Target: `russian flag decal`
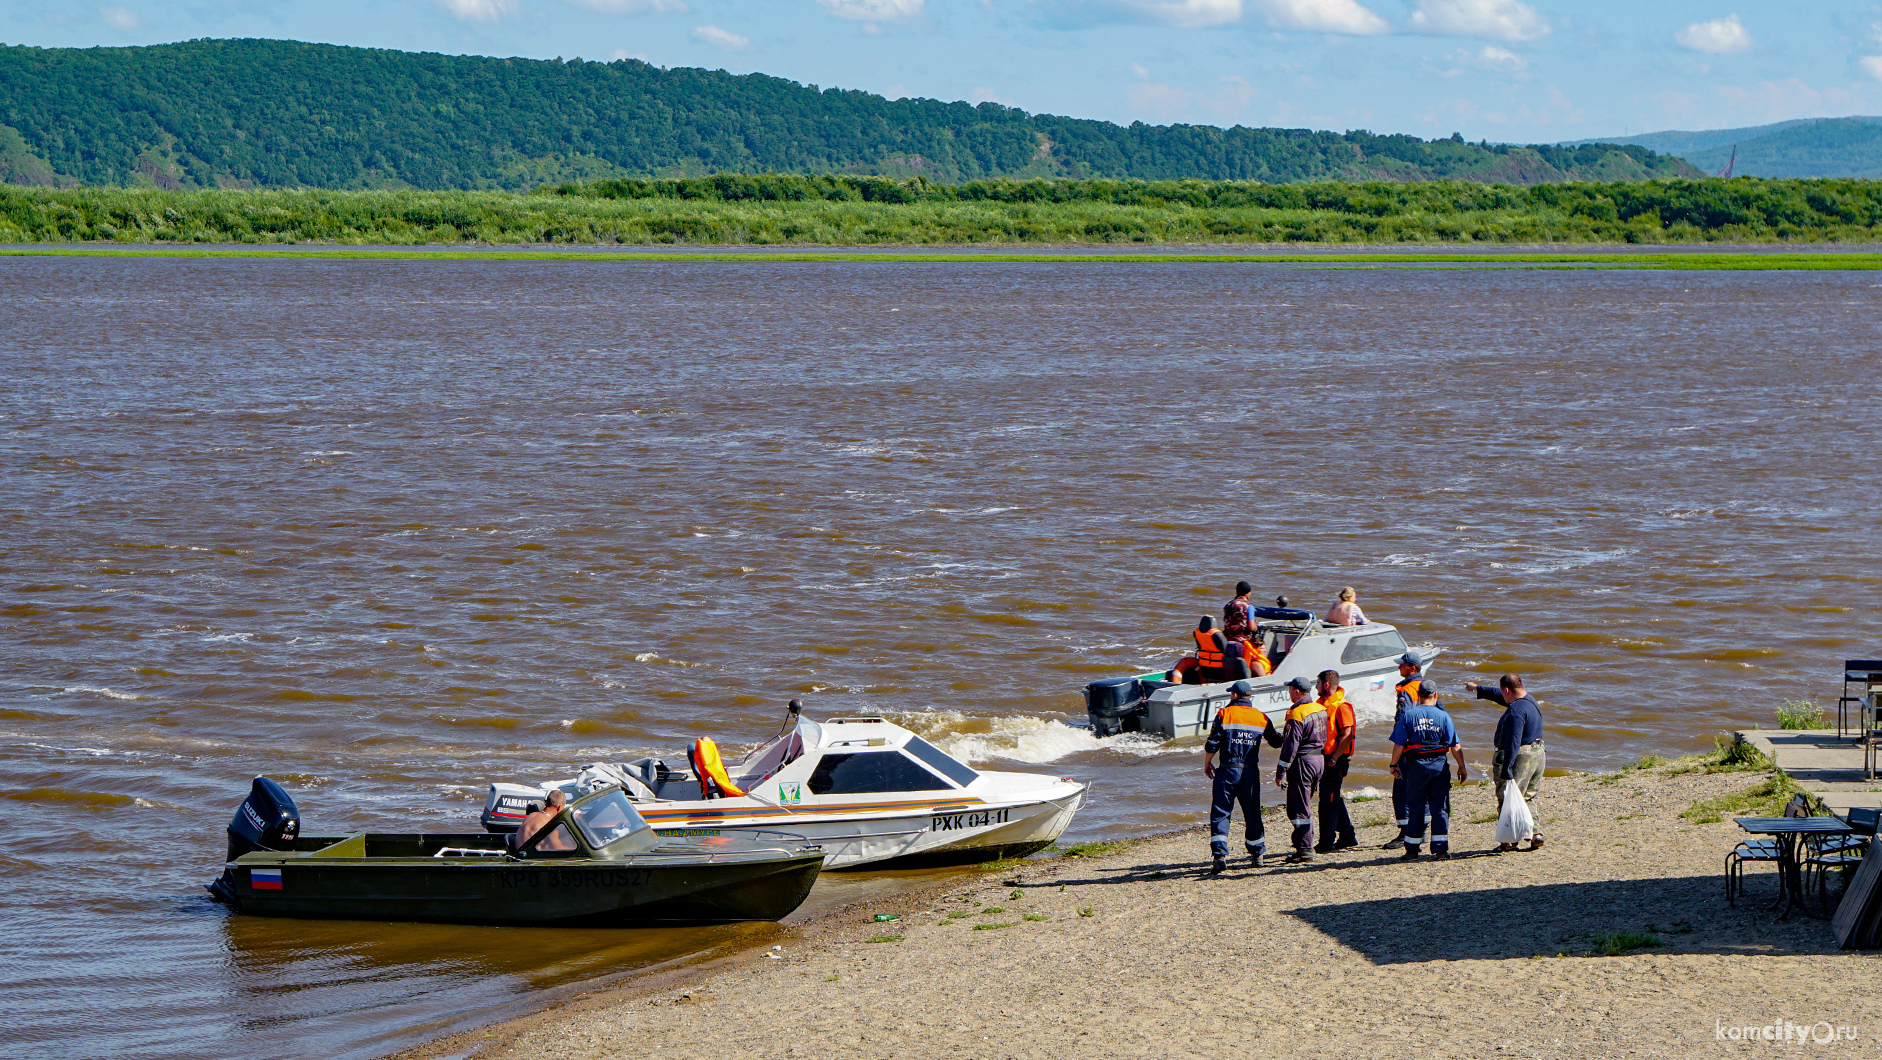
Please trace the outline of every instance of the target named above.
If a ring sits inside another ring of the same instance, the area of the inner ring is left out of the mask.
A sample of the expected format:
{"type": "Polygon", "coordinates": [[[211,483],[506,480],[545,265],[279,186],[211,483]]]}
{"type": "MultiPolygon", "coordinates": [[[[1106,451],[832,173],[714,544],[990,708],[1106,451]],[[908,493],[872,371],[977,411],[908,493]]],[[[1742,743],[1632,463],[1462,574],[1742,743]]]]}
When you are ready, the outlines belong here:
{"type": "Polygon", "coordinates": [[[283,890],[282,872],[279,868],[271,869],[256,868],[250,870],[250,881],[252,889],[261,890],[283,890]]]}

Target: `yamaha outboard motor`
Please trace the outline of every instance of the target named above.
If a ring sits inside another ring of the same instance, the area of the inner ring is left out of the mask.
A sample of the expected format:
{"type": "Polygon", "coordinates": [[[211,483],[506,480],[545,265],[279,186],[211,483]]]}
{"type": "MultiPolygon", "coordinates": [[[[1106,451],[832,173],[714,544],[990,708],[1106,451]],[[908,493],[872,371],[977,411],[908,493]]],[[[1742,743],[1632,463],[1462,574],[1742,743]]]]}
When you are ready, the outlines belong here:
{"type": "Polygon", "coordinates": [[[1095,736],[1103,737],[1121,733],[1141,731],[1142,718],[1147,711],[1148,689],[1143,681],[1134,677],[1101,680],[1090,683],[1085,690],[1088,713],[1095,736]]]}
{"type": "Polygon", "coordinates": [[[300,831],[300,818],[294,801],[278,783],[266,777],[255,777],[250,794],[238,809],[227,828],[228,843],[226,861],[232,861],[244,854],[257,850],[290,850],[300,831]]]}

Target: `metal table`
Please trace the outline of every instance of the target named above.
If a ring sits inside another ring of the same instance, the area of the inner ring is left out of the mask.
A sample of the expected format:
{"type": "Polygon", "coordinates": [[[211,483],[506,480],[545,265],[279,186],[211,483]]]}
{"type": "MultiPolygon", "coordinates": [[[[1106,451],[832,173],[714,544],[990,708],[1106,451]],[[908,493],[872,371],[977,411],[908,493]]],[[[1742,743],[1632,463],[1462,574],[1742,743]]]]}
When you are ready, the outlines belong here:
{"type": "Polygon", "coordinates": [[[1781,887],[1780,899],[1771,907],[1784,906],[1779,921],[1787,920],[1793,911],[1801,909],[1808,916],[1818,919],[1823,917],[1809,912],[1803,891],[1801,851],[1808,836],[1840,836],[1856,834],[1848,823],[1834,817],[1735,817],[1738,827],[1751,834],[1772,836],[1778,844],[1781,887]]]}

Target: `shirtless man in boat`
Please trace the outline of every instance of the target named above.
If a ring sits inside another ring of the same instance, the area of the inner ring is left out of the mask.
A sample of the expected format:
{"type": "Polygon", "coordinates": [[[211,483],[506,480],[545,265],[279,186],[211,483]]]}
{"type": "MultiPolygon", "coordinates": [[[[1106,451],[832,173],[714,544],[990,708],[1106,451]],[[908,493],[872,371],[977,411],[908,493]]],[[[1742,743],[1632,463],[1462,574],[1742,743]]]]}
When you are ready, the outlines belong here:
{"type": "MultiPolygon", "coordinates": [[[[539,831],[545,827],[562,811],[567,801],[566,793],[558,789],[548,792],[545,808],[527,814],[517,832],[516,847],[521,848],[539,831]]],[[[547,837],[538,845],[537,850],[548,852],[571,851],[576,847],[565,830],[547,837]]]]}

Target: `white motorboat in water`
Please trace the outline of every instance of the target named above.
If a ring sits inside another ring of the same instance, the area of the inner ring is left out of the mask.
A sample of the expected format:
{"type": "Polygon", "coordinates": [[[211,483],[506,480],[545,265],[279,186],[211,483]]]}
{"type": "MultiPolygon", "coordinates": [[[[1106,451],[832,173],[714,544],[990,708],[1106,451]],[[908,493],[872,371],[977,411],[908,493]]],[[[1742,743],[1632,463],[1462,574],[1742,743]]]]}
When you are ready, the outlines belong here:
{"type": "Polygon", "coordinates": [[[663,836],[690,836],[766,832],[801,837],[826,849],[825,868],[904,866],[963,863],[1029,855],[1051,844],[1065,831],[1088,786],[1070,779],[973,769],[912,732],[879,717],[832,718],[818,723],[799,716],[789,729],[735,763],[720,764],[711,741],[698,741],[684,770],[657,759],[588,765],[577,777],[535,785],[492,783],[481,821],[492,832],[515,831],[532,803],[541,804],[551,789],[562,789],[573,799],[606,786],[621,786],[644,818],[663,836]]]}
{"type": "MultiPolygon", "coordinates": [[[[1423,675],[1444,649],[1428,644],[1410,649],[1397,627],[1376,621],[1354,626],[1328,626],[1312,613],[1297,608],[1252,608],[1257,637],[1273,666],[1272,674],[1251,679],[1253,704],[1280,725],[1290,703],[1283,685],[1295,676],[1311,680],[1324,670],[1336,670],[1359,719],[1389,719],[1394,711],[1399,660],[1409,652],[1423,675]]],[[[1186,684],[1172,681],[1169,670],[1094,681],[1086,687],[1087,710],[1094,733],[1100,737],[1138,731],[1168,739],[1206,734],[1216,711],[1229,701],[1228,683],[1186,684]]]]}

